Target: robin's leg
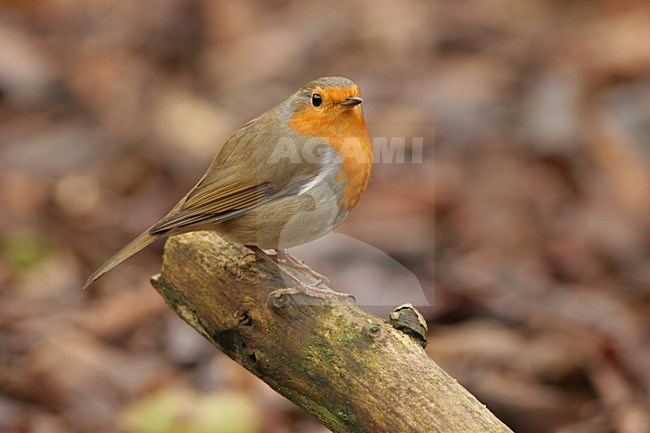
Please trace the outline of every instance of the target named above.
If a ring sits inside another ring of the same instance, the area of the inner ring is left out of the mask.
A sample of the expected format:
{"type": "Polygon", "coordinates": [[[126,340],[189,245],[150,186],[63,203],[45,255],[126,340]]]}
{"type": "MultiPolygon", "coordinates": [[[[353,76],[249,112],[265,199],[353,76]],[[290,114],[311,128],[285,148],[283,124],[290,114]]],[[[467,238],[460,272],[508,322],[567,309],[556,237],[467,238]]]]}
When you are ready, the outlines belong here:
{"type": "Polygon", "coordinates": [[[242,258],[245,259],[249,257],[254,256],[256,261],[264,260],[265,262],[265,257],[270,258],[274,261],[277,262],[279,257],[279,255],[276,251],[276,254],[272,254],[264,253],[262,250],[254,246],[245,246],[253,252],[247,254],[242,258]],[[263,252],[260,254],[259,250],[263,252]],[[265,255],[263,257],[262,254],[263,254],[265,255]]]}
{"type": "Polygon", "coordinates": [[[308,266],[301,260],[290,254],[287,249],[278,249],[277,252],[277,258],[283,261],[292,267],[310,275],[321,282],[328,286],[330,285],[330,280],[325,276],[312,269],[308,266]]]}
{"type": "Polygon", "coordinates": [[[260,248],[256,246],[246,246],[254,252],[256,257],[263,260],[277,271],[284,277],[288,279],[295,284],[294,288],[279,289],[274,291],[269,294],[269,298],[274,297],[279,297],[283,295],[291,295],[301,293],[311,297],[323,299],[354,300],[353,296],[348,294],[336,292],[330,289],[323,289],[316,286],[323,281],[320,280],[312,284],[306,284],[290,272],[284,268],[275,260],[260,248]]]}

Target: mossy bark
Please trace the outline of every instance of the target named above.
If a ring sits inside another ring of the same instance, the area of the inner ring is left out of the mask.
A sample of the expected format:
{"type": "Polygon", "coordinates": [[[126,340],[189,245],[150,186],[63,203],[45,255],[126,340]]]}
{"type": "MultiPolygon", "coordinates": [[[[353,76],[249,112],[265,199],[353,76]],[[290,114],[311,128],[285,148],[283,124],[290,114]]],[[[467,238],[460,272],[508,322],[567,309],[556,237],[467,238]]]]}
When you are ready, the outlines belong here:
{"type": "Polygon", "coordinates": [[[266,264],[255,260],[243,246],[225,241],[213,233],[199,232],[171,238],[167,241],[162,274],[153,278],[152,283],[173,310],[214,345],[286,397],[313,415],[334,432],[456,433],[473,432],[511,432],[467,391],[435,364],[413,338],[346,301],[313,299],[302,294],[271,296],[270,292],[287,287],[282,278],[266,264]]]}

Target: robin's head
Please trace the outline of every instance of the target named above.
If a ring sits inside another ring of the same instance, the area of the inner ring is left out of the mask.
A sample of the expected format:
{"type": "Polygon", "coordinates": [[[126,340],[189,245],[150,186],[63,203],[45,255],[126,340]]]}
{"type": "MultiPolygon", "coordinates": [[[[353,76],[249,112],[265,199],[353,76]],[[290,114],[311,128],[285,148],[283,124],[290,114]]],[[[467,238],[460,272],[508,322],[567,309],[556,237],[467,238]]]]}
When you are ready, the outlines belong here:
{"type": "Polygon", "coordinates": [[[308,83],[296,92],[289,100],[292,114],[289,125],[301,124],[300,132],[310,135],[316,135],[323,132],[323,128],[329,128],[337,124],[344,125],[350,128],[350,122],[355,123],[359,126],[365,128],[360,105],[362,101],[358,86],[351,80],[341,77],[323,77],[308,83]]]}
{"type": "Polygon", "coordinates": [[[344,113],[349,112],[362,102],[357,85],[352,81],[346,78],[340,77],[322,77],[307,84],[300,89],[291,98],[291,105],[293,113],[306,112],[303,114],[311,114],[319,117],[337,115],[344,113]]]}
{"type": "Polygon", "coordinates": [[[354,82],[346,78],[338,77],[324,77],[309,83],[302,88],[299,93],[310,102],[309,103],[314,109],[324,111],[328,110],[335,111],[346,111],[348,108],[357,106],[362,102],[358,87],[354,82]]]}

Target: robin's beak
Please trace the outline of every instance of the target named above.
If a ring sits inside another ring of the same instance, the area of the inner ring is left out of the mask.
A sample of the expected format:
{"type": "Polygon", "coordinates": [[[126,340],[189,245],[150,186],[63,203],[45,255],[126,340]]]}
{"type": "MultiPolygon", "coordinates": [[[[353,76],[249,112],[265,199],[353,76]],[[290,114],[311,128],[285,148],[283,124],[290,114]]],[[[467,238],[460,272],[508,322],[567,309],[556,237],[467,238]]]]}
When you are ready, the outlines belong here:
{"type": "Polygon", "coordinates": [[[364,101],[359,97],[348,97],[342,102],[338,104],[339,106],[346,107],[352,107],[362,103],[364,101]]]}

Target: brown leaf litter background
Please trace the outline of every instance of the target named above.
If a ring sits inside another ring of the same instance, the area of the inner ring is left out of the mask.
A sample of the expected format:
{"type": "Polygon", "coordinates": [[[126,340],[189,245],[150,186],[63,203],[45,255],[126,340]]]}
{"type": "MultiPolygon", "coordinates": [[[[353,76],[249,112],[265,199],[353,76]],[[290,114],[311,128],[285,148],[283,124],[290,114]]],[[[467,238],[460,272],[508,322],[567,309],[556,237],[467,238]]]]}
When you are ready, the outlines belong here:
{"type": "Polygon", "coordinates": [[[406,300],[419,304],[430,325],[428,353],[518,433],[649,433],[650,429],[650,4],[640,0],[606,1],[500,0],[368,2],[344,0],[330,2],[171,0],[2,0],[0,8],[0,432],[128,432],[318,433],[326,429],[211,347],[169,311],[147,281],[160,268],[161,241],[83,292],[79,289],[90,272],[116,250],[163,215],[202,174],[219,145],[241,125],[319,75],[342,75],[354,79],[362,89],[366,117],[374,137],[406,137],[406,163],[378,162],[368,191],[348,221],[334,234],[295,252],[332,278],[336,290],[356,293],[361,305],[382,316],[406,300]],[[410,147],[421,136],[424,144],[423,162],[412,164],[410,147]]]}

